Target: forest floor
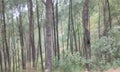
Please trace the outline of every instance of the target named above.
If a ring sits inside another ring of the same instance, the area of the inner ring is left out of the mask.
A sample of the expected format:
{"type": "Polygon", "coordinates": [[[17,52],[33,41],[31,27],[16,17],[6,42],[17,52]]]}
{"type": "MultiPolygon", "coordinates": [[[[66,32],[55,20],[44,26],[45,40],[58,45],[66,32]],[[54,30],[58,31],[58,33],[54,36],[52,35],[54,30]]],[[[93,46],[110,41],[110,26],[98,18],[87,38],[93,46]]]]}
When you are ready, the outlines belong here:
{"type": "Polygon", "coordinates": [[[120,72],[120,67],[118,68],[113,68],[109,69],[106,71],[104,72],[120,72]]]}
{"type": "MultiPolygon", "coordinates": [[[[116,68],[111,68],[105,71],[101,71],[104,72],[120,72],[120,67],[116,68]]],[[[17,71],[20,72],[41,72],[39,69],[39,71],[35,69],[28,69],[24,71],[17,71]]],[[[56,71],[52,71],[55,72],[63,72],[59,70],[54,70],[56,71]]],[[[87,71],[75,71],[78,72],[89,72],[87,71]]],[[[90,71],[93,72],[102,72],[100,71],[90,71]]]]}
{"type": "MultiPolygon", "coordinates": [[[[105,71],[101,71],[104,72],[120,72],[120,67],[116,68],[111,68],[105,71]]],[[[102,72],[100,71],[91,71],[94,72],[102,72]]],[[[89,71],[84,71],[87,72],[89,71]]]]}

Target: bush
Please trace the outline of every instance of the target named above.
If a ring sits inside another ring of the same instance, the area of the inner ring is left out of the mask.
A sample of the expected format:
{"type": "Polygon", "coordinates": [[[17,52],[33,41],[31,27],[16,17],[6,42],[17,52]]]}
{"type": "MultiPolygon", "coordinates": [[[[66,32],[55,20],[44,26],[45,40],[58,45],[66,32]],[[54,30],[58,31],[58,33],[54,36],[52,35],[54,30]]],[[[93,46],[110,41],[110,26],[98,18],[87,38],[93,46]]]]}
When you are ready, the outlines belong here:
{"type": "Polygon", "coordinates": [[[85,68],[85,62],[86,62],[85,58],[80,56],[80,54],[77,52],[72,54],[70,52],[66,51],[64,54],[62,59],[60,60],[60,62],[58,63],[58,60],[55,57],[53,62],[53,68],[55,68],[56,69],[56,66],[59,67],[59,68],[62,72],[76,72],[76,70],[84,69],[85,68]],[[59,65],[58,65],[59,64],[59,65]]]}

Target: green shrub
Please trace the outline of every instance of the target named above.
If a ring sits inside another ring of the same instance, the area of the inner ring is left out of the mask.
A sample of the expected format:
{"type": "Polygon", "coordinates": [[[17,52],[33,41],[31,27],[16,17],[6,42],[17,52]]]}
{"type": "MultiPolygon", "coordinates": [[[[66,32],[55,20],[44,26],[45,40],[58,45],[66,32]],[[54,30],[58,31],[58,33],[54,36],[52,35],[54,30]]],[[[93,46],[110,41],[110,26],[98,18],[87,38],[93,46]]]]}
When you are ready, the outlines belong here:
{"type": "Polygon", "coordinates": [[[59,67],[59,68],[62,72],[76,72],[76,70],[84,69],[85,68],[85,62],[86,62],[85,58],[80,56],[80,54],[77,52],[72,54],[69,51],[66,51],[63,56],[63,58],[60,60],[60,62],[58,63],[58,60],[55,57],[53,62],[53,68],[55,68],[56,69],[56,66],[59,67]],[[59,65],[58,65],[59,64],[59,65]]]}

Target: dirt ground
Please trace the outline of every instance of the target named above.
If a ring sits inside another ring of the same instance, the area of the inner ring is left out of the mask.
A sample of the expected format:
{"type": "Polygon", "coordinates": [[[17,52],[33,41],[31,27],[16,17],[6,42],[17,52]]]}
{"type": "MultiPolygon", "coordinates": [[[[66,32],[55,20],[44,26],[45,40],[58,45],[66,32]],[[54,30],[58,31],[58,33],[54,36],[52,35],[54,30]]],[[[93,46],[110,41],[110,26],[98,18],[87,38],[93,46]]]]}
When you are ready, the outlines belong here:
{"type": "MultiPolygon", "coordinates": [[[[105,71],[102,72],[120,72],[120,67],[118,68],[112,68],[105,71]]],[[[95,72],[101,72],[99,71],[92,71],[95,72]]],[[[87,72],[89,71],[84,71],[87,72]]]]}
{"type": "Polygon", "coordinates": [[[118,68],[114,68],[116,69],[112,68],[104,72],[120,72],[120,67],[118,68]]]}

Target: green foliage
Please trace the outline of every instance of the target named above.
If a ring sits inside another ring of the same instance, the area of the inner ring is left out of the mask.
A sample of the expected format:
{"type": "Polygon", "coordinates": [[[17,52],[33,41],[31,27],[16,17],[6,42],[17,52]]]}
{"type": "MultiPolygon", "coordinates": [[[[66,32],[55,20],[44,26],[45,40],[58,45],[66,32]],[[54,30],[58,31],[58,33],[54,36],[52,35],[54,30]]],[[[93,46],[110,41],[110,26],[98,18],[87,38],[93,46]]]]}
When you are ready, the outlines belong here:
{"type": "Polygon", "coordinates": [[[110,36],[114,38],[114,44],[113,42],[114,50],[115,48],[114,54],[113,54],[115,59],[119,59],[120,57],[120,31],[119,26],[116,26],[116,27],[112,29],[109,33],[110,36]],[[118,27],[118,28],[117,29],[117,27],[118,27]]]}
{"type": "Polygon", "coordinates": [[[112,62],[112,67],[116,67],[115,68],[120,66],[120,58],[116,59],[112,62]]]}
{"type": "Polygon", "coordinates": [[[23,8],[27,2],[27,0],[9,0],[8,3],[10,9],[18,7],[19,5],[23,5],[23,8]]]}
{"type": "Polygon", "coordinates": [[[115,50],[115,48],[113,48],[113,42],[114,42],[113,38],[109,37],[101,37],[101,39],[100,39],[94,43],[93,48],[95,50],[92,50],[92,53],[96,54],[99,53],[97,54],[102,53],[108,53],[112,54],[115,50]]]}
{"type": "Polygon", "coordinates": [[[56,69],[56,66],[58,68],[63,72],[74,72],[72,71],[76,72],[76,70],[81,70],[79,69],[83,70],[81,69],[85,68],[85,63],[87,62],[85,58],[80,56],[81,55],[77,52],[72,54],[68,51],[69,52],[65,52],[63,55],[63,59],[62,59],[58,62],[59,61],[55,58],[54,57],[53,64],[53,68],[56,69]]]}
{"type": "Polygon", "coordinates": [[[108,37],[104,36],[99,39],[94,43],[92,45],[92,51],[91,49],[92,53],[92,58],[93,62],[92,65],[94,69],[98,68],[99,66],[99,69],[103,71],[104,70],[112,67],[116,67],[120,66],[120,58],[119,60],[120,56],[120,42],[119,44],[120,41],[118,40],[120,35],[119,29],[115,28],[114,28],[110,30],[108,34],[108,37]],[[105,56],[110,56],[110,58],[109,58],[105,56]],[[111,62],[108,61],[111,60],[111,62]]]}
{"type": "Polygon", "coordinates": [[[115,30],[113,27],[113,29],[109,31],[108,36],[109,37],[104,36],[99,39],[96,41],[94,42],[96,43],[92,43],[92,47],[91,48],[92,54],[91,54],[92,56],[90,60],[86,60],[85,57],[80,56],[80,54],[78,52],[71,54],[70,51],[66,51],[65,49],[65,53],[62,54],[64,55],[60,55],[64,57],[58,62],[58,61],[55,57],[53,62],[54,63],[53,66],[53,68],[57,69],[56,68],[56,67],[60,69],[63,72],[74,72],[72,71],[76,72],[76,70],[81,70],[85,68],[85,63],[89,63],[91,65],[91,69],[95,70],[98,69],[102,71],[106,70],[107,69],[112,67],[116,67],[120,66],[120,48],[119,50],[120,45],[120,41],[118,39],[120,34],[119,29],[115,28],[115,30]],[[111,58],[111,62],[109,62],[109,58],[106,58],[105,55],[109,56],[110,54],[111,58]],[[102,54],[102,58],[101,56],[102,54]]]}

